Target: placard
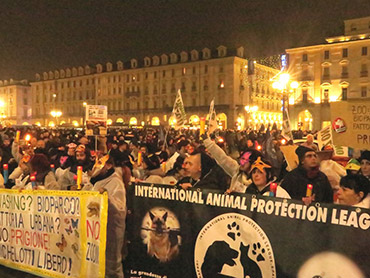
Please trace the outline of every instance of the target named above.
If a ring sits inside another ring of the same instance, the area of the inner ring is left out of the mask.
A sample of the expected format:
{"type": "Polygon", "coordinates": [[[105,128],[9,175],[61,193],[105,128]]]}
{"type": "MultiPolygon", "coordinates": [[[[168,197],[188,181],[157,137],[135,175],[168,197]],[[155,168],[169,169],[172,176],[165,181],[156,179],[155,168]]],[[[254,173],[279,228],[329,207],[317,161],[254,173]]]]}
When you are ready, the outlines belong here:
{"type": "Polygon", "coordinates": [[[1,189],[0,194],[0,264],[14,269],[31,273],[39,276],[60,278],[69,277],[105,277],[105,256],[108,198],[106,193],[102,194],[97,192],[73,191],[24,190],[24,191],[1,189]]]}
{"type": "Polygon", "coordinates": [[[348,146],[353,148],[370,149],[370,102],[365,100],[363,101],[351,101],[331,102],[331,119],[333,131],[332,132],[334,144],[340,146],[348,146]]]}

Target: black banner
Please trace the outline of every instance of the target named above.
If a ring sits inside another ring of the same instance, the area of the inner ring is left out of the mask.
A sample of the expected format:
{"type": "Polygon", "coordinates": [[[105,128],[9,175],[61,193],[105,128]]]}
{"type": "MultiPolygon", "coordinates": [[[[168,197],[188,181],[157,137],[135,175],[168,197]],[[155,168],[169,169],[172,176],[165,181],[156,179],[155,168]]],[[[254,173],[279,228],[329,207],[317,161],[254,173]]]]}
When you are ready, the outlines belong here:
{"type": "Polygon", "coordinates": [[[202,277],[206,278],[225,277],[249,277],[253,278],[264,277],[268,278],[281,277],[315,278],[348,277],[359,278],[370,277],[370,210],[336,205],[315,203],[307,206],[297,201],[243,194],[225,194],[221,192],[206,190],[184,190],[171,186],[164,186],[145,184],[138,184],[132,187],[128,200],[132,201],[127,227],[128,255],[124,263],[126,277],[152,277],[156,278],[185,277],[202,277]]]}

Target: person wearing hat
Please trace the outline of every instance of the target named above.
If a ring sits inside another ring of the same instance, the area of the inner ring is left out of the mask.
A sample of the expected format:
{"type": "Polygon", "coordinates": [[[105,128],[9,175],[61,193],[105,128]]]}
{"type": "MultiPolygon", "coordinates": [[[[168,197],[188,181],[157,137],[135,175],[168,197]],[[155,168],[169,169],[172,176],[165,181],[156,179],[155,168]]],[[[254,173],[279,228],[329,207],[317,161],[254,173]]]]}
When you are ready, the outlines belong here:
{"type": "Polygon", "coordinates": [[[360,173],[364,176],[369,180],[370,180],[370,152],[369,150],[365,150],[367,151],[362,152],[361,156],[359,159],[360,164],[361,168],[360,173]]]}
{"type": "Polygon", "coordinates": [[[329,203],[333,203],[333,191],[327,176],[318,169],[320,164],[317,153],[313,149],[302,146],[299,146],[295,151],[299,160],[299,166],[287,174],[281,184],[282,187],[288,192],[292,199],[302,200],[307,204],[313,201],[329,203]],[[313,187],[311,196],[306,196],[307,188],[307,184],[311,184],[313,187]]]}
{"type": "Polygon", "coordinates": [[[207,150],[217,163],[225,172],[229,176],[231,177],[231,181],[230,186],[227,191],[230,192],[234,192],[245,193],[246,189],[252,182],[248,176],[252,163],[259,157],[263,155],[261,153],[253,149],[247,149],[240,154],[239,163],[234,159],[226,154],[217,144],[205,135],[203,135],[204,143],[207,150]]]}
{"type": "Polygon", "coordinates": [[[358,174],[361,168],[361,166],[358,160],[357,160],[353,158],[351,159],[350,159],[345,167],[345,169],[347,173],[347,175],[352,174],[358,174]]]}
{"type": "MultiPolygon", "coordinates": [[[[252,182],[246,189],[245,193],[260,195],[269,196],[270,190],[270,185],[277,180],[273,175],[272,166],[268,162],[261,159],[259,156],[256,161],[251,165],[250,175],[252,182]]],[[[281,186],[277,186],[276,191],[276,195],[275,197],[291,199],[289,195],[281,186]]]]}
{"type": "Polygon", "coordinates": [[[105,262],[106,268],[105,278],[124,278],[122,262],[122,250],[124,243],[124,238],[125,234],[127,209],[126,204],[126,190],[120,174],[116,171],[115,171],[113,158],[108,154],[96,160],[94,167],[93,166],[90,182],[90,186],[86,186],[81,190],[88,190],[97,191],[101,193],[107,192],[108,196],[108,217],[107,226],[105,262]]]}

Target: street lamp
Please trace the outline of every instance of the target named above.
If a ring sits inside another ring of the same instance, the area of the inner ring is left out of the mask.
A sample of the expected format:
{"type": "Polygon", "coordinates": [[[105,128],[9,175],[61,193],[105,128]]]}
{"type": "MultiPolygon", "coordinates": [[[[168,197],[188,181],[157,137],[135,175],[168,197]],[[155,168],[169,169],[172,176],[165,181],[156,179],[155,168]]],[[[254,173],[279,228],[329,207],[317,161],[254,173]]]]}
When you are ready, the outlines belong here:
{"type": "Polygon", "coordinates": [[[272,85],[273,89],[276,89],[281,91],[282,95],[282,101],[283,120],[287,119],[286,118],[286,113],[283,112],[288,108],[289,101],[288,96],[289,95],[288,91],[288,87],[291,89],[297,89],[299,85],[300,84],[296,81],[291,81],[290,79],[290,75],[287,73],[282,73],[272,78],[271,81],[273,81],[272,85]]]}
{"type": "Polygon", "coordinates": [[[55,118],[56,124],[57,126],[58,124],[58,118],[61,117],[62,113],[61,111],[56,111],[54,110],[50,112],[51,116],[55,118]]]}

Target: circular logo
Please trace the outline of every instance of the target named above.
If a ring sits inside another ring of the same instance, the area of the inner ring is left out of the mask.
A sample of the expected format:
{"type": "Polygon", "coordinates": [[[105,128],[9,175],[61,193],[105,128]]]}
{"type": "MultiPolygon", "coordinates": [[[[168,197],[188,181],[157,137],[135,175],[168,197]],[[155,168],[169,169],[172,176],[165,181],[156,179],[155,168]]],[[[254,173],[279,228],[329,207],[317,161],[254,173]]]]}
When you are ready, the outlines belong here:
{"type": "Polygon", "coordinates": [[[217,216],[206,224],[199,233],[196,241],[194,258],[195,262],[195,270],[198,278],[229,277],[241,278],[250,277],[267,277],[276,278],[276,273],[275,262],[272,248],[267,236],[258,224],[248,217],[244,215],[235,213],[228,213],[217,216]]]}
{"type": "Polygon", "coordinates": [[[146,213],[143,219],[141,229],[141,237],[144,243],[147,247],[147,253],[148,255],[157,259],[163,263],[170,261],[177,256],[179,252],[179,248],[181,244],[180,227],[179,221],[174,213],[168,209],[163,207],[154,207],[146,213]]]}
{"type": "Polygon", "coordinates": [[[340,118],[336,118],[333,123],[332,125],[334,130],[338,133],[342,133],[346,131],[347,128],[346,128],[344,120],[340,118]]]}

